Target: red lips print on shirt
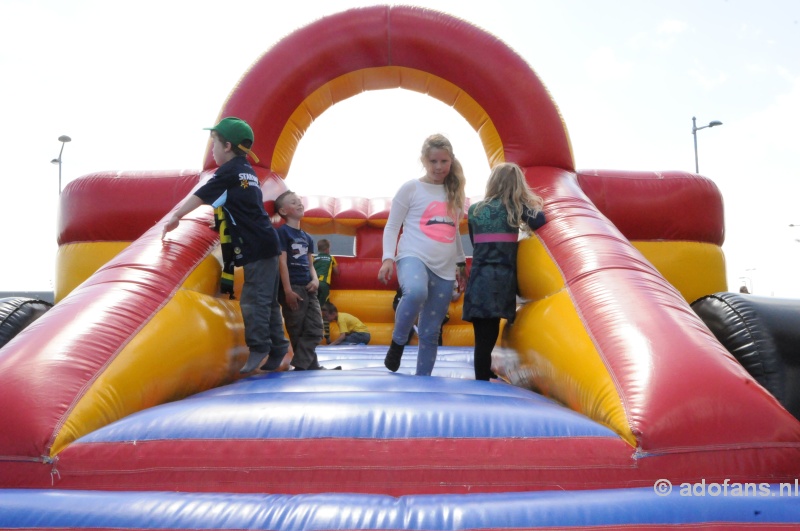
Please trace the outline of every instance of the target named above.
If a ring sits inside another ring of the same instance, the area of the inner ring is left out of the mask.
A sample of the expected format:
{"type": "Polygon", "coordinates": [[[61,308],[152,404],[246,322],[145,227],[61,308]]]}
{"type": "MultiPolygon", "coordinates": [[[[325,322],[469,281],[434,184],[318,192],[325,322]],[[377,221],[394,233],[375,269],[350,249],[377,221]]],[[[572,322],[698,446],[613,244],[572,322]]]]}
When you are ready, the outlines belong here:
{"type": "Polygon", "coordinates": [[[430,203],[422,215],[420,222],[420,230],[427,236],[435,241],[443,243],[452,243],[455,241],[456,233],[455,223],[447,211],[447,205],[445,202],[435,201],[430,203]]]}

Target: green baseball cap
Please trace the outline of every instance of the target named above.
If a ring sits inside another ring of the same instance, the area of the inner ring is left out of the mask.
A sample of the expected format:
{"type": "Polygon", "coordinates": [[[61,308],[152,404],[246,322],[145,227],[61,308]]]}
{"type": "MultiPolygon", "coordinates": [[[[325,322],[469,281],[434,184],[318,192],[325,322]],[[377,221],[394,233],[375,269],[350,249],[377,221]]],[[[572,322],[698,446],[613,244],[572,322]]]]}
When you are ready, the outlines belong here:
{"type": "Polygon", "coordinates": [[[259,160],[251,150],[241,144],[246,141],[254,142],[254,134],[252,128],[242,119],[235,117],[227,117],[220,120],[218,124],[212,127],[203,129],[208,130],[215,131],[220,135],[240,149],[244,151],[252,157],[257,164],[259,160]]]}

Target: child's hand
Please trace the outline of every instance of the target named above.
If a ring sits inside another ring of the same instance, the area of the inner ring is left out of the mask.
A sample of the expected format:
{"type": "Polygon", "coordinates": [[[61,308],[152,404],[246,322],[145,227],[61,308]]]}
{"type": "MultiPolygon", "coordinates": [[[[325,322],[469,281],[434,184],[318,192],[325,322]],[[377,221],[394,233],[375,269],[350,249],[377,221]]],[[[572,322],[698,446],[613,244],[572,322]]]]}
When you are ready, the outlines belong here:
{"type": "Polygon", "coordinates": [[[317,293],[318,291],[319,286],[319,282],[318,278],[314,276],[310,282],[306,285],[306,289],[311,293],[317,293]]]}
{"type": "Polygon", "coordinates": [[[461,296],[464,290],[461,289],[461,288],[456,281],[452,294],[451,292],[451,302],[456,302],[461,296]]]}
{"type": "Polygon", "coordinates": [[[378,280],[385,284],[392,280],[393,267],[394,263],[392,259],[387,259],[383,261],[383,262],[379,270],[378,275],[378,280]]]}
{"type": "Polygon", "coordinates": [[[286,302],[290,309],[294,311],[298,309],[299,303],[303,300],[302,297],[292,290],[285,291],[285,296],[286,302]]]}
{"type": "Polygon", "coordinates": [[[178,227],[179,223],[179,219],[172,216],[163,227],[161,239],[164,240],[167,233],[173,230],[178,227]]]}
{"type": "Polygon", "coordinates": [[[467,278],[466,267],[456,267],[456,275],[457,291],[462,294],[465,290],[467,278]]]}

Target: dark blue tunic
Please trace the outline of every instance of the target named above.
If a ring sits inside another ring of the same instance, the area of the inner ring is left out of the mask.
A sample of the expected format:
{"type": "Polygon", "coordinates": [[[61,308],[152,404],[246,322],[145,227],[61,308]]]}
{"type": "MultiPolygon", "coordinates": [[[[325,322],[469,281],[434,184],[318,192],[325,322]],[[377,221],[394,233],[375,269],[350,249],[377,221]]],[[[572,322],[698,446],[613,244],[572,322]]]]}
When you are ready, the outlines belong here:
{"type": "MultiPolygon", "coordinates": [[[[498,198],[478,208],[483,202],[475,203],[469,208],[468,223],[470,236],[473,246],[472,266],[466,289],[463,306],[463,320],[470,321],[474,319],[497,318],[513,319],[516,312],[517,278],[516,271],[519,228],[509,225],[507,219],[507,211],[498,198]]],[[[545,224],[545,215],[541,212],[535,214],[527,209],[523,214],[523,221],[533,230],[545,224]]]]}

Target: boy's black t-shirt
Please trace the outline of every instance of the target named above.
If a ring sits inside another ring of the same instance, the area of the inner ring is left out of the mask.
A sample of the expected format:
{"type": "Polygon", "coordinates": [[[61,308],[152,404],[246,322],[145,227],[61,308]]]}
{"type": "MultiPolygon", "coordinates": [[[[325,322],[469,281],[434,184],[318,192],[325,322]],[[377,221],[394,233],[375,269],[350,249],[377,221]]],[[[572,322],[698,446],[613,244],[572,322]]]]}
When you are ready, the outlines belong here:
{"type": "Polygon", "coordinates": [[[258,179],[253,169],[244,156],[237,156],[219,167],[213,176],[193,194],[198,197],[206,204],[216,207],[222,206],[234,233],[240,237],[242,244],[242,253],[241,266],[261,259],[274,257],[280,254],[280,245],[276,229],[273,226],[263,204],[263,198],[258,179]]]}
{"type": "Polygon", "coordinates": [[[286,251],[287,255],[287,267],[289,272],[290,282],[293,285],[305,285],[312,281],[311,267],[308,254],[314,252],[314,241],[306,232],[300,229],[296,229],[285,224],[278,229],[280,241],[282,251],[286,251]]]}

